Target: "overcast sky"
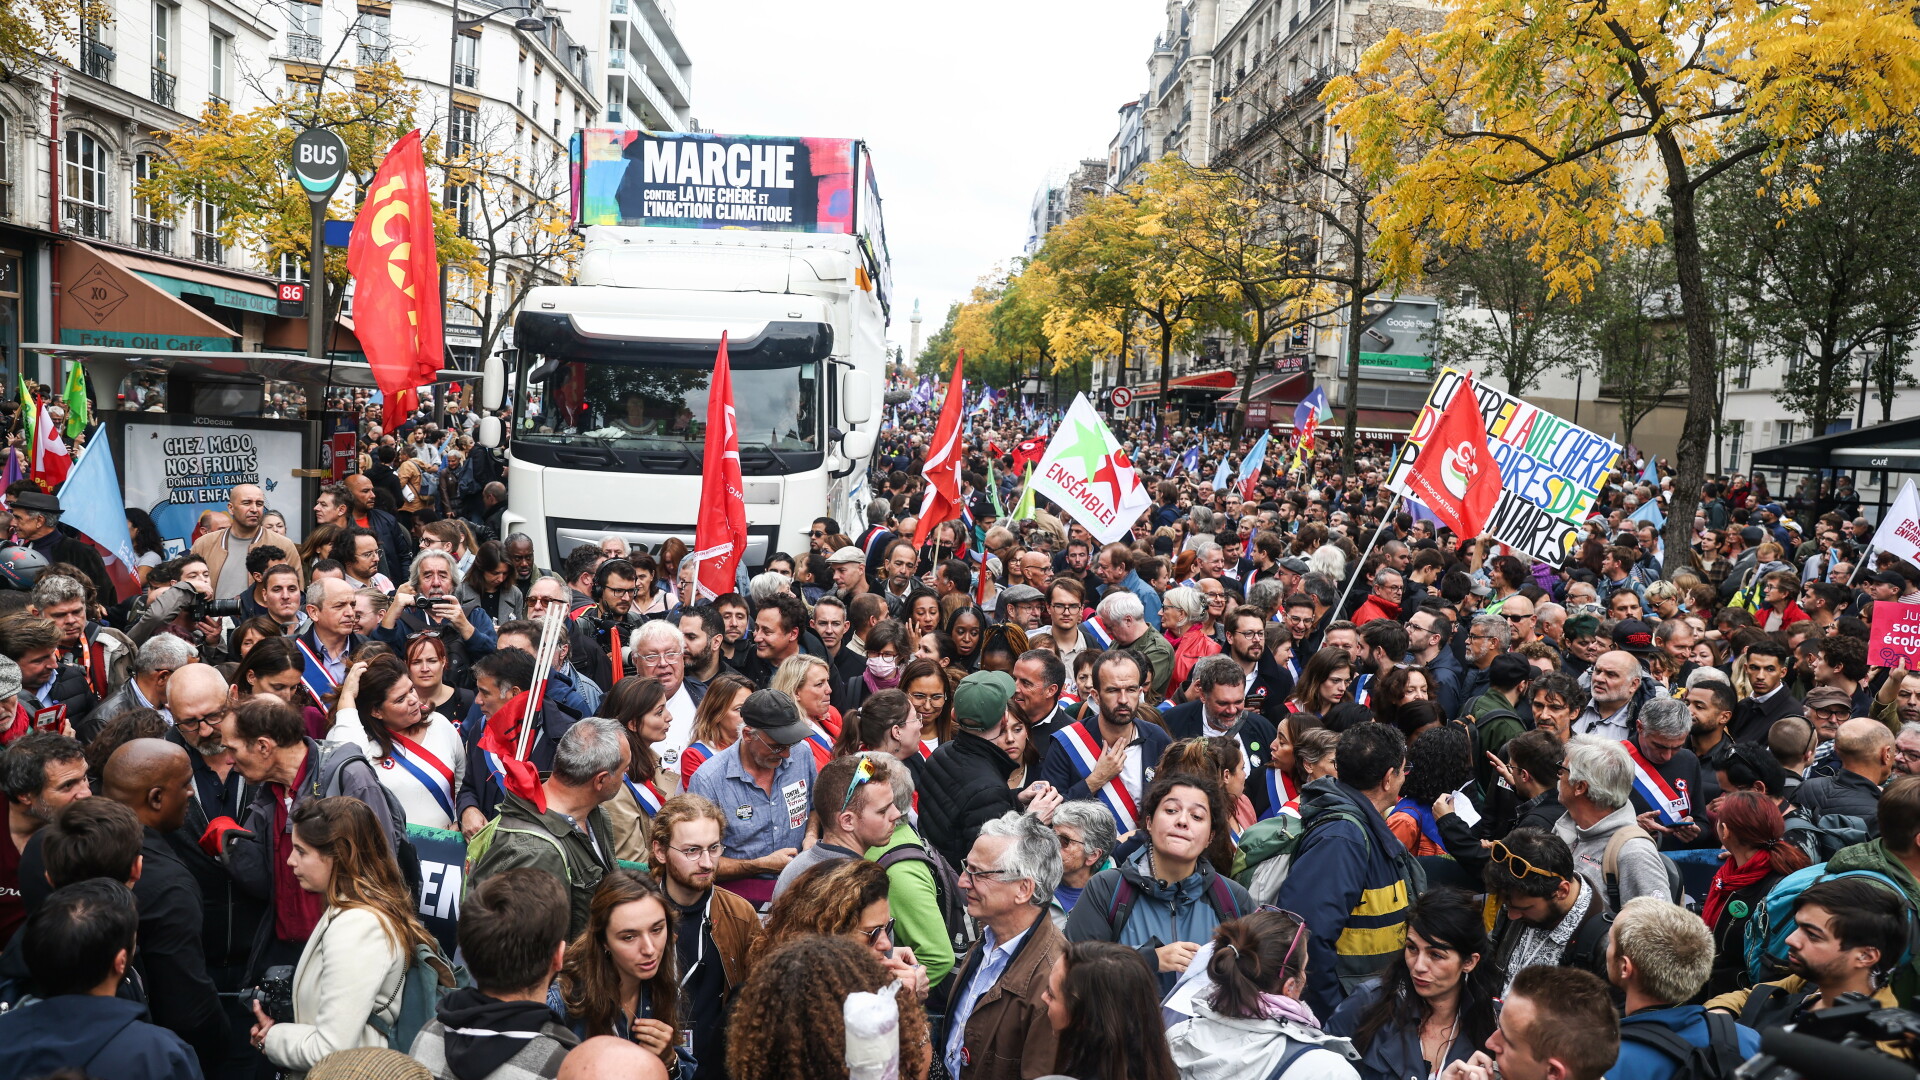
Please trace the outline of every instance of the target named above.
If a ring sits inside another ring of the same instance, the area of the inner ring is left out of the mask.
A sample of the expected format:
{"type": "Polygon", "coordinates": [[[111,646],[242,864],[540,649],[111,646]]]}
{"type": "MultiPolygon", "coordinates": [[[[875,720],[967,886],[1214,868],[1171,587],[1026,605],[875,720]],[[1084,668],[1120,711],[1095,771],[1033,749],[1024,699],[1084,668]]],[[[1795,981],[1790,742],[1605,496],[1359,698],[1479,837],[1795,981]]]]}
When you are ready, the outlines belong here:
{"type": "Polygon", "coordinates": [[[704,128],[722,133],[864,138],[873,150],[893,262],[896,294],[889,337],[904,345],[909,339],[908,314],[919,299],[927,335],[941,326],[949,303],[964,298],[983,273],[1021,253],[1032,196],[1050,171],[1086,156],[1105,157],[1121,105],[1145,89],[1152,44],[1165,23],[1165,5],[1155,0],[979,0],[962,4],[902,0],[678,0],[675,23],[693,64],[693,114],[704,128]]]}

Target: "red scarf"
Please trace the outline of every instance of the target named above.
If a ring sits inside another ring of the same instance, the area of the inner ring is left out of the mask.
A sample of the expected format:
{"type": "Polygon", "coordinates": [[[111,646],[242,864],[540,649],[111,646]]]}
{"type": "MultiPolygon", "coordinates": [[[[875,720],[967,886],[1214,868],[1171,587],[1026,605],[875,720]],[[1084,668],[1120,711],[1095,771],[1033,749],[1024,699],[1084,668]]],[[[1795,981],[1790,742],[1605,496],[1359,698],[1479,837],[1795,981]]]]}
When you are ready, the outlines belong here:
{"type": "Polygon", "coordinates": [[[1731,856],[1723,863],[1714,876],[1703,905],[1702,914],[1703,920],[1710,929],[1715,928],[1724,909],[1736,891],[1762,881],[1771,871],[1771,850],[1762,848],[1754,854],[1744,866],[1735,867],[1731,856]]]}

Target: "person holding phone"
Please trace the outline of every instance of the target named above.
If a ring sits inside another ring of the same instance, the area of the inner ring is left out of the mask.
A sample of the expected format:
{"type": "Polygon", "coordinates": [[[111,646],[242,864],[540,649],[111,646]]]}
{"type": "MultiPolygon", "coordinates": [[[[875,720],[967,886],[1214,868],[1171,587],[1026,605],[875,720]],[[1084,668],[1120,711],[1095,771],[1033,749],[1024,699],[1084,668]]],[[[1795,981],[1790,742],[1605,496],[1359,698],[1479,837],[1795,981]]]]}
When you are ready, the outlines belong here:
{"type": "Polygon", "coordinates": [[[411,637],[424,632],[431,632],[447,646],[446,682],[465,686],[471,663],[496,649],[496,631],[494,621],[478,603],[463,604],[455,595],[462,581],[457,562],[453,554],[430,548],[414,557],[408,580],[396,588],[392,602],[372,636],[403,653],[411,637]]]}

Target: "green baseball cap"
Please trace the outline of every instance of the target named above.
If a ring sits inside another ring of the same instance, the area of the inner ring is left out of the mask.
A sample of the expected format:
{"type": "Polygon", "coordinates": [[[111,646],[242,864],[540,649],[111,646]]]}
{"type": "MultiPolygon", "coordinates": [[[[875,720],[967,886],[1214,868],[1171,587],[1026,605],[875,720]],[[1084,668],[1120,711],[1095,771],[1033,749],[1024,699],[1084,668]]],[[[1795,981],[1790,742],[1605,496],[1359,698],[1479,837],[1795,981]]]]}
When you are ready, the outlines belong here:
{"type": "Polygon", "coordinates": [[[1568,638],[1579,639],[1596,636],[1599,632],[1600,620],[1591,614],[1579,614],[1566,619],[1563,628],[1565,634],[1568,638]]]}
{"type": "Polygon", "coordinates": [[[1000,725],[1015,689],[1015,682],[1009,674],[997,671],[981,671],[967,675],[958,685],[954,693],[954,713],[956,721],[962,728],[972,732],[991,731],[1000,725]]]}

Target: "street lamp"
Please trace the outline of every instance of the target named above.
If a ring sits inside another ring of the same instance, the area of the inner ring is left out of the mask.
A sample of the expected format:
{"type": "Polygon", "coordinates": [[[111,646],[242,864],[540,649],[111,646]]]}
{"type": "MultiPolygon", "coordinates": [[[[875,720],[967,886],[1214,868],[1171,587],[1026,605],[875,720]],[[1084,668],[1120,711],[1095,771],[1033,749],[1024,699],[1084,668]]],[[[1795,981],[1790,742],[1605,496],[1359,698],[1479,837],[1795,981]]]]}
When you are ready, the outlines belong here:
{"type": "Polygon", "coordinates": [[[514,21],[513,26],[515,30],[531,33],[544,33],[548,26],[548,20],[535,14],[536,9],[531,6],[521,5],[491,9],[474,18],[461,18],[460,0],[452,0],[453,15],[450,42],[449,74],[447,82],[449,97],[449,109],[445,157],[451,160],[454,138],[454,96],[457,83],[458,59],[458,40],[464,31],[477,27],[493,16],[515,12],[528,13],[514,21]]]}

